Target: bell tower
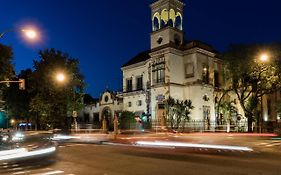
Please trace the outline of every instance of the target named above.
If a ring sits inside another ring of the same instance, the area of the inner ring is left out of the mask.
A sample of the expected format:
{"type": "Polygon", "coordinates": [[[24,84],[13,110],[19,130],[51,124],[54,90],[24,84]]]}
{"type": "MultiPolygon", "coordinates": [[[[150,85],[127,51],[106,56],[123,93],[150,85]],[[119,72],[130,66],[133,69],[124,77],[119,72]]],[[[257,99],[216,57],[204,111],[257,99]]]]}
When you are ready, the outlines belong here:
{"type": "Polygon", "coordinates": [[[183,19],[184,3],[180,0],[159,0],[150,5],[152,14],[151,15],[152,23],[151,44],[151,49],[155,49],[155,48],[173,43],[177,45],[181,45],[183,42],[183,36],[184,38],[183,29],[183,19]]]}

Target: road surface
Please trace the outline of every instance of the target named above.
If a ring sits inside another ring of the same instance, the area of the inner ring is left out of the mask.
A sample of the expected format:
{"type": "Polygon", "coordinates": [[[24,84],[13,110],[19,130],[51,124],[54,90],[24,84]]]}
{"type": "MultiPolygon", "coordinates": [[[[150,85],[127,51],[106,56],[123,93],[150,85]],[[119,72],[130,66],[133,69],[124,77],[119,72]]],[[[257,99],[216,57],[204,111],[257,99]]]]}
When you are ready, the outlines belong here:
{"type": "Polygon", "coordinates": [[[128,174],[133,175],[174,175],[178,174],[195,175],[281,175],[281,160],[280,145],[277,145],[276,142],[266,142],[272,146],[269,146],[266,152],[254,151],[255,152],[225,151],[221,150],[211,151],[207,149],[199,149],[195,150],[185,149],[163,148],[146,148],[122,145],[118,146],[114,145],[78,144],[71,143],[59,146],[57,156],[53,158],[44,159],[30,162],[26,162],[22,165],[17,163],[7,164],[2,164],[0,170],[0,174],[10,174],[15,175],[19,174],[38,175],[53,175],[51,174],[65,175],[124,175],[128,174]]]}

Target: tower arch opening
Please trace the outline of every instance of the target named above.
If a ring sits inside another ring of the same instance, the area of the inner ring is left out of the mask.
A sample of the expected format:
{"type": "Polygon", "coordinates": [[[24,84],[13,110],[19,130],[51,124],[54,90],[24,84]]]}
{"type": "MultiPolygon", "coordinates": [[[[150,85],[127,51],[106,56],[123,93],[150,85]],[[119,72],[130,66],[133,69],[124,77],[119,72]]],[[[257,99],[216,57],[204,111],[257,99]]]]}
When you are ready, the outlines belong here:
{"type": "Polygon", "coordinates": [[[183,19],[181,13],[177,12],[177,14],[175,20],[175,27],[180,30],[183,30],[182,23],[183,19]]]}
{"type": "Polygon", "coordinates": [[[169,18],[169,13],[167,9],[163,9],[161,12],[161,27],[163,26],[164,27],[167,25],[169,18]],[[162,26],[162,22],[163,24],[162,26]]]}
{"type": "Polygon", "coordinates": [[[160,29],[160,15],[158,12],[154,14],[152,20],[153,31],[156,31],[160,29]]]}

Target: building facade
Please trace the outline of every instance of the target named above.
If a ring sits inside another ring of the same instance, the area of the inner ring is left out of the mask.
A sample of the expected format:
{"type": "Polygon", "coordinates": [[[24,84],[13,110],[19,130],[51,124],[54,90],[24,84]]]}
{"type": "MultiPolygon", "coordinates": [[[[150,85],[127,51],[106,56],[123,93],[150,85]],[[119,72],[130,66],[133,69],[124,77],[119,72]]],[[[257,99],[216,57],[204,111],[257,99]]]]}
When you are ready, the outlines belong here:
{"type": "MultiPolygon", "coordinates": [[[[122,66],[123,80],[123,91],[118,93],[106,91],[101,96],[98,102],[85,108],[82,113],[89,113],[91,121],[99,121],[99,124],[105,118],[110,127],[112,124],[114,116],[122,111],[131,111],[137,116],[141,117],[145,116],[148,121],[152,122],[152,127],[163,127],[165,118],[165,107],[164,102],[170,97],[180,100],[191,100],[194,108],[191,112],[189,125],[193,125],[201,130],[217,130],[219,125],[224,125],[227,120],[232,125],[236,127],[236,132],[238,127],[242,128],[241,131],[247,131],[247,120],[241,107],[237,101],[235,94],[230,93],[224,98],[232,103],[234,110],[233,114],[230,114],[231,118],[226,120],[217,108],[218,100],[222,95],[220,88],[225,82],[223,78],[223,62],[217,56],[217,52],[208,44],[198,41],[187,41],[184,37],[184,30],[183,25],[185,4],[179,0],[159,0],[150,5],[151,11],[152,31],[150,35],[150,49],[138,54],[122,66]]],[[[262,99],[261,111],[263,111],[261,115],[264,121],[276,121],[277,116],[276,109],[271,108],[272,104],[276,104],[280,97],[280,93],[266,96],[262,99]],[[270,100],[272,96],[276,97],[274,101],[270,100]]]]}
{"type": "Polygon", "coordinates": [[[210,124],[215,124],[216,119],[215,110],[215,89],[218,88],[222,80],[220,74],[222,67],[221,61],[217,58],[215,50],[209,45],[199,41],[186,41],[184,37],[183,22],[184,17],[183,13],[184,9],[184,3],[178,0],[159,0],[151,5],[152,17],[152,32],[150,36],[151,44],[150,50],[141,53],[129,61],[122,67],[123,75],[123,94],[124,110],[135,112],[138,114],[144,113],[151,117],[152,121],[161,124],[165,114],[164,101],[170,97],[181,100],[185,100],[190,99],[195,108],[192,110],[191,121],[200,121],[205,126],[205,122],[210,124]]]}

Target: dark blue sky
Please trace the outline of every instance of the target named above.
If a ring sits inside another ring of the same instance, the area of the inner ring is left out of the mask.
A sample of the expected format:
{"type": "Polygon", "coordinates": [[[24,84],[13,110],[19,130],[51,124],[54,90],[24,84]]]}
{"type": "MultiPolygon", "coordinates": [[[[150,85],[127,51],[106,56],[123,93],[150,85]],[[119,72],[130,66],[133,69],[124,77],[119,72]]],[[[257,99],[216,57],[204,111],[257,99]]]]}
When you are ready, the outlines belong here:
{"type": "MultiPolygon", "coordinates": [[[[96,97],[107,87],[112,90],[118,90],[122,88],[122,73],[120,69],[121,65],[139,52],[150,48],[149,36],[151,29],[150,12],[149,5],[154,0],[109,0],[105,1],[89,0],[7,0],[1,1],[0,20],[0,31],[26,23],[36,24],[42,30],[43,40],[38,44],[29,45],[25,43],[14,33],[7,34],[1,42],[13,47],[15,57],[14,61],[17,72],[23,69],[32,67],[32,60],[38,58],[38,49],[55,48],[69,53],[72,57],[79,58],[81,71],[85,75],[85,79],[87,84],[87,92],[96,97]]],[[[280,10],[281,4],[281,0],[188,0],[184,0],[186,4],[184,22],[184,28],[187,40],[197,39],[210,44],[217,50],[222,51],[231,43],[244,43],[281,41],[281,14],[280,10]]]]}

